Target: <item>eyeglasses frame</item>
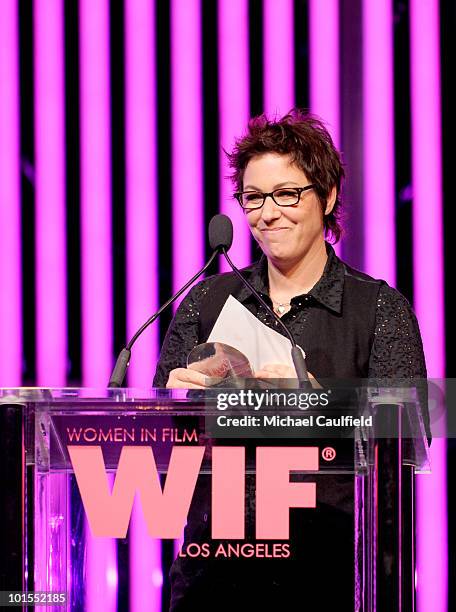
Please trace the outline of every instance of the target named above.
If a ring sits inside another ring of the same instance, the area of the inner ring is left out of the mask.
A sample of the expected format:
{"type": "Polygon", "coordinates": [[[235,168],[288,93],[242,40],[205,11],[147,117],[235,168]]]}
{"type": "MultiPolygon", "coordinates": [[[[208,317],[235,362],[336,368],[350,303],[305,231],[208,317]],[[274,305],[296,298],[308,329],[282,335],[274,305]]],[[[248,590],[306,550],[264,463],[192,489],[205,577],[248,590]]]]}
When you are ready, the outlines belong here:
{"type": "Polygon", "coordinates": [[[276,205],[280,207],[286,207],[295,206],[299,203],[302,193],[309,190],[314,188],[315,186],[313,183],[304,187],[293,187],[295,186],[286,187],[286,186],[277,188],[271,192],[263,192],[252,190],[240,192],[235,192],[233,195],[236,199],[243,210],[248,211],[261,209],[264,205],[267,197],[271,197],[271,198],[276,205]],[[288,189],[295,189],[298,193],[297,201],[292,204],[279,204],[275,199],[273,195],[275,191],[285,190],[288,189]],[[242,201],[242,195],[248,193],[260,193],[263,197],[263,201],[261,205],[253,207],[247,207],[243,206],[242,201]]]}

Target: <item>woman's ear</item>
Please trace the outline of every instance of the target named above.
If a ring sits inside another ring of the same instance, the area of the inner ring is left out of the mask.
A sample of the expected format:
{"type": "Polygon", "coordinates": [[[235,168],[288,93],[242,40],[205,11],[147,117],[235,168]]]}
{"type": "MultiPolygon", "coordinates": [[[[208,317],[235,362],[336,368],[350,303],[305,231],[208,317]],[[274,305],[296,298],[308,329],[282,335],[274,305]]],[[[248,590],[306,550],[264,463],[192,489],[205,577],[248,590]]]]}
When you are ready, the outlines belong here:
{"type": "Polygon", "coordinates": [[[333,209],[334,206],[337,198],[337,191],[336,186],[334,186],[331,191],[329,197],[328,196],[325,212],[325,216],[329,215],[333,209]]]}

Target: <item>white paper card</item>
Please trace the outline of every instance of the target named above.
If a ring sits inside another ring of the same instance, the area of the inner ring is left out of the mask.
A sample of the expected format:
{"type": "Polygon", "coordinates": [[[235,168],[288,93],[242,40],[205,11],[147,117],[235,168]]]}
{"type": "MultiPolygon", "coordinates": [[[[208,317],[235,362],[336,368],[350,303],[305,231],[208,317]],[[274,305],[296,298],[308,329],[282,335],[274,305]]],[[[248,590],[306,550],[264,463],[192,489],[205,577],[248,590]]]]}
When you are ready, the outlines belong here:
{"type": "Polygon", "coordinates": [[[230,294],[212,330],[207,342],[219,342],[227,344],[242,352],[248,359],[254,371],[259,371],[265,364],[283,364],[294,368],[291,353],[291,345],[289,339],[262,323],[246,308],[230,294]]]}

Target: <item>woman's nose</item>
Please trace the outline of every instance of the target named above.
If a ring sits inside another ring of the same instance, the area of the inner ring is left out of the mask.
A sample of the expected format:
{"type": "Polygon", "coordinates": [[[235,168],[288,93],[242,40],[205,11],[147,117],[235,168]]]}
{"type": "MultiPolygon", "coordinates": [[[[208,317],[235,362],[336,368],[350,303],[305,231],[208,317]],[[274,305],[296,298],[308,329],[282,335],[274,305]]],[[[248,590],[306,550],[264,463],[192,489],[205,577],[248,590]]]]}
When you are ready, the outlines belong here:
{"type": "Polygon", "coordinates": [[[261,216],[265,222],[269,222],[280,217],[281,213],[280,208],[276,205],[271,196],[268,195],[265,200],[265,201],[261,210],[261,216]]]}

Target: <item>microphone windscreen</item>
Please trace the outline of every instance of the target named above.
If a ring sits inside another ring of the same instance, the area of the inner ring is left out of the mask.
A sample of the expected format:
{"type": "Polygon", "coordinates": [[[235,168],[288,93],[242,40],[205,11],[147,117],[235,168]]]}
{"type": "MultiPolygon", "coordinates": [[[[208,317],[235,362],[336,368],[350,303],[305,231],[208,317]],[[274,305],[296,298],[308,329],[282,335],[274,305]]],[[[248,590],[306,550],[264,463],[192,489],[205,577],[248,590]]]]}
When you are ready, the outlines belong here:
{"type": "Polygon", "coordinates": [[[209,243],[212,250],[217,250],[223,248],[227,251],[230,249],[233,239],[233,226],[231,220],[228,216],[221,214],[213,216],[210,221],[208,231],[209,239],[209,243]]]}

